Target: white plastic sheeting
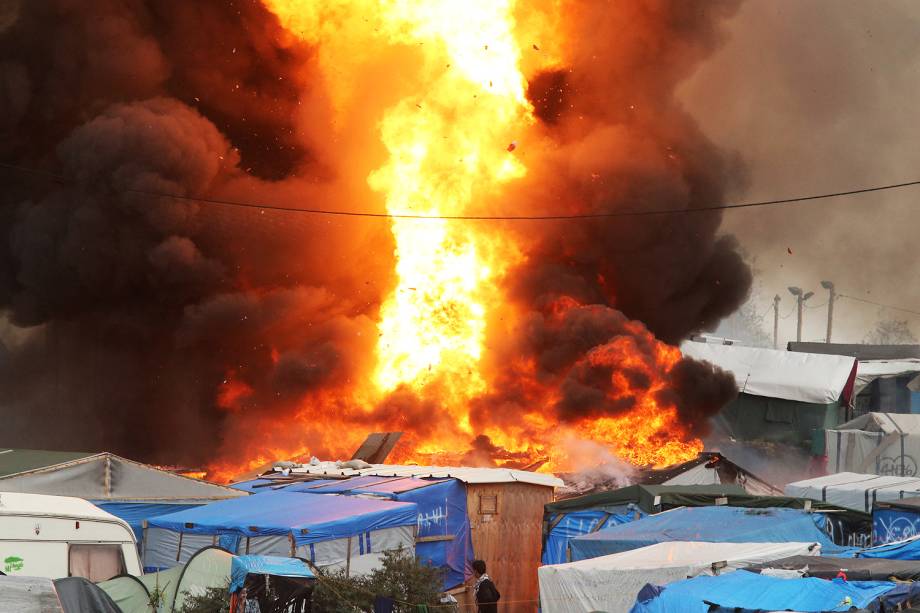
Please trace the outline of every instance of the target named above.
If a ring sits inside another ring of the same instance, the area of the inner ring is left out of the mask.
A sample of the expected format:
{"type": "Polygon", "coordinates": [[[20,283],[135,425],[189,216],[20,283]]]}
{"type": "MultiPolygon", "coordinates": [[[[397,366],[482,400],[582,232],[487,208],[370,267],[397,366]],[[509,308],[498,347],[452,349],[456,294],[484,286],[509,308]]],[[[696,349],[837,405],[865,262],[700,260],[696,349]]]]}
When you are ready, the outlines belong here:
{"type": "Polygon", "coordinates": [[[628,611],[635,601],[638,593],[646,583],[661,585],[695,576],[718,574],[755,564],[795,555],[820,555],[820,546],[816,543],[717,543],[675,541],[662,543],[621,553],[571,563],[539,567],[538,571],[540,594],[540,608],[543,613],[603,612],[618,613],[628,611]]]}
{"type": "Polygon", "coordinates": [[[899,477],[843,472],[787,484],[784,491],[787,496],[805,498],[829,502],[843,507],[863,512],[871,512],[873,506],[876,501],[892,501],[920,496],[920,479],[912,477],[899,477]]]}
{"type": "Polygon", "coordinates": [[[855,376],[856,360],[851,357],[802,353],[759,348],[713,344],[688,341],[680,346],[681,353],[688,357],[709,362],[733,374],[739,389],[743,393],[759,396],[826,405],[838,401],[851,378],[855,376]]]}
{"type": "Polygon", "coordinates": [[[448,467],[436,466],[409,466],[380,464],[372,465],[368,468],[355,469],[336,466],[336,462],[321,462],[314,465],[307,464],[289,469],[292,474],[359,476],[382,476],[426,478],[453,478],[465,483],[476,484],[519,482],[550,487],[562,487],[564,484],[562,480],[552,474],[502,468],[448,467]]]}
{"type": "Polygon", "coordinates": [[[897,377],[909,375],[916,377],[920,376],[920,359],[913,359],[889,360],[859,360],[854,393],[858,393],[875,379],[897,377]]]}
{"type": "Polygon", "coordinates": [[[826,437],[829,469],[838,472],[850,472],[894,476],[913,477],[918,475],[918,463],[920,459],[920,415],[908,414],[878,413],[868,413],[827,431],[826,437]]]}

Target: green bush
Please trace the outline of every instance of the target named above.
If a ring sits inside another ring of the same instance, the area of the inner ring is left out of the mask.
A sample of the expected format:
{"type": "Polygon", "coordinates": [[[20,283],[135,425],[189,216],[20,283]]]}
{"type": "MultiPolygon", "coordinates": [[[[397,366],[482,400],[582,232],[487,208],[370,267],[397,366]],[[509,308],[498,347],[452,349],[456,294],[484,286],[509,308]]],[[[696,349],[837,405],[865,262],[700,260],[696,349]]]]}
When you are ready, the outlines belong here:
{"type": "Polygon", "coordinates": [[[230,604],[229,587],[229,583],[227,586],[207,588],[203,595],[187,595],[185,603],[182,609],[182,613],[228,613],[230,604]]]}
{"type": "Polygon", "coordinates": [[[372,610],[375,595],[389,597],[397,601],[412,603],[411,607],[397,603],[394,611],[416,613],[416,604],[435,605],[439,603],[439,595],[443,578],[441,569],[420,564],[412,554],[400,549],[383,553],[382,567],[365,576],[345,577],[344,571],[322,572],[313,594],[314,612],[319,613],[352,613],[372,610]]]}

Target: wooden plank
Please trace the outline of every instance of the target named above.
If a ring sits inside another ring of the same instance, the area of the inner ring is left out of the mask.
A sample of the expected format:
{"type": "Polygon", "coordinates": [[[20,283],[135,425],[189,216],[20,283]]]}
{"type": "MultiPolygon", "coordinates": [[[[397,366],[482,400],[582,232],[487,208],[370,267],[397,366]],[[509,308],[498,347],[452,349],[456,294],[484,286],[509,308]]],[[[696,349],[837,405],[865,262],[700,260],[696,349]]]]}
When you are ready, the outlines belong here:
{"type": "Polygon", "coordinates": [[[485,560],[488,574],[495,582],[502,596],[498,609],[502,613],[534,613],[537,609],[538,592],[537,569],[540,564],[543,524],[543,505],[552,501],[553,488],[521,483],[501,484],[472,484],[467,486],[467,502],[475,557],[485,560]],[[490,514],[480,513],[481,508],[489,508],[497,506],[497,512],[490,514]],[[480,497],[486,497],[487,503],[484,507],[480,506],[480,497]],[[492,497],[497,497],[497,505],[492,504],[492,497]]]}
{"type": "Polygon", "coordinates": [[[402,432],[388,432],[384,433],[373,433],[369,435],[351,458],[353,460],[362,460],[371,464],[380,464],[384,463],[386,459],[402,435],[402,432]]]}
{"type": "Polygon", "coordinates": [[[449,541],[454,540],[454,535],[437,535],[435,536],[430,536],[420,537],[416,538],[416,543],[434,542],[449,541]]]}

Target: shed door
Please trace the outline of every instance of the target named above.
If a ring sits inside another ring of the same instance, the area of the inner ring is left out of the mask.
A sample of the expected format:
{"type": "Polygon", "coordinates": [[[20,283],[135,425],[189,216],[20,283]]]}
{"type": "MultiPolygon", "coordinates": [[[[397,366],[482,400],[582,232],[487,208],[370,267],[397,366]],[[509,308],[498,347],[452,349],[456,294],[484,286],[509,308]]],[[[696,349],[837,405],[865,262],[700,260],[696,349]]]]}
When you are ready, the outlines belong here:
{"type": "Polygon", "coordinates": [[[105,581],[120,574],[124,574],[126,570],[123,556],[120,545],[112,544],[71,544],[69,548],[68,568],[69,576],[83,577],[93,582],[105,581]]]}

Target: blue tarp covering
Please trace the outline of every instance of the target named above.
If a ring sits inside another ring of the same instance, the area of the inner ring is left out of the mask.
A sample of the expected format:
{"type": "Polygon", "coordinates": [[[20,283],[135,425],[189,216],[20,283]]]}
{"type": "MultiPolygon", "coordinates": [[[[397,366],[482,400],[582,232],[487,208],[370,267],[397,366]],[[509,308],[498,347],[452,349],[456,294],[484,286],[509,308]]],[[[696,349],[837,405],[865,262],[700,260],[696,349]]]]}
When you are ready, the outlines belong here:
{"type": "Polygon", "coordinates": [[[835,545],[822,529],[825,519],[822,514],[787,508],[771,508],[757,509],[717,506],[713,507],[687,507],[649,516],[633,522],[618,525],[572,539],[570,545],[573,561],[587,559],[634,549],[666,541],[746,542],[820,542],[824,555],[838,555],[853,549],[835,545]]]}
{"type": "Polygon", "coordinates": [[[416,503],[418,507],[418,537],[453,537],[448,540],[424,542],[416,544],[416,554],[419,559],[445,570],[444,589],[462,584],[470,574],[469,566],[473,558],[473,552],[467,508],[466,490],[462,483],[454,479],[427,479],[362,476],[349,479],[323,483],[307,482],[292,485],[285,488],[285,492],[307,492],[315,494],[369,494],[397,501],[416,503]]]}
{"type": "Polygon", "coordinates": [[[97,506],[107,512],[126,521],[132,528],[139,544],[143,539],[143,521],[160,516],[203,506],[203,504],[178,504],[148,503],[91,501],[97,506]]]}
{"type": "Polygon", "coordinates": [[[873,531],[873,544],[878,545],[900,541],[911,538],[920,534],[920,509],[914,511],[902,508],[894,507],[890,508],[875,508],[872,513],[873,531]]]}
{"type": "Polygon", "coordinates": [[[244,586],[247,575],[252,574],[292,577],[314,578],[315,576],[307,564],[299,559],[274,556],[244,555],[233,557],[231,565],[231,580],[229,592],[234,593],[244,586]]]}
{"type": "MultiPolygon", "coordinates": [[[[229,485],[229,487],[252,493],[260,493],[285,488],[285,483],[270,479],[258,478],[229,485]]],[[[325,484],[336,483],[341,483],[341,480],[327,480],[315,480],[296,484],[296,486],[309,486],[313,487],[325,484]]],[[[295,487],[288,484],[287,487],[295,487]]],[[[300,491],[310,491],[305,489],[300,491]]]]}
{"type": "Polygon", "coordinates": [[[900,542],[887,544],[861,550],[856,553],[854,557],[869,558],[877,558],[899,560],[920,560],[920,537],[916,537],[912,539],[900,542]]]}
{"type": "MultiPolygon", "coordinates": [[[[568,562],[567,553],[569,542],[576,537],[595,532],[599,523],[603,521],[603,527],[612,526],[635,521],[637,512],[641,517],[646,515],[634,505],[622,505],[615,508],[604,510],[583,510],[566,513],[552,528],[547,536],[543,547],[542,564],[559,564],[568,562]]],[[[555,514],[549,517],[550,524],[556,521],[559,515],[555,514]]]]}
{"type": "MultiPolygon", "coordinates": [[[[710,609],[706,602],[724,607],[771,611],[780,610],[792,610],[802,612],[847,611],[853,608],[863,608],[895,588],[897,584],[890,582],[846,582],[838,579],[831,581],[815,578],[783,579],[741,570],[718,576],[700,576],[687,580],[675,582],[659,589],[659,594],[644,602],[637,601],[630,613],[706,613],[710,609]]],[[[653,591],[644,588],[643,593],[653,591]]]]}
{"type": "Polygon", "coordinates": [[[301,545],[348,537],[364,532],[417,524],[417,512],[416,504],[343,496],[331,496],[281,491],[272,491],[253,496],[216,502],[199,508],[154,518],[147,523],[151,526],[183,533],[250,537],[293,534],[296,544],[301,545]]]}

